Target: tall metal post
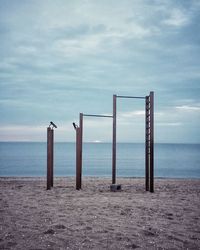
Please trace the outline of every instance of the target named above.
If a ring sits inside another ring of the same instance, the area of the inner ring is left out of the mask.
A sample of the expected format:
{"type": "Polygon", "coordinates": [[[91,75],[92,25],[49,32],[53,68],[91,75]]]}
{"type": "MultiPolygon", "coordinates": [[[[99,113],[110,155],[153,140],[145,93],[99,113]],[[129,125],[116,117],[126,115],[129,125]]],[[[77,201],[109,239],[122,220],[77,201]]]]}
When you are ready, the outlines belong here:
{"type": "Polygon", "coordinates": [[[116,102],[117,96],[115,95],[113,95],[113,136],[112,153],[112,184],[116,184],[116,107],[117,109],[116,105],[116,102]]]}
{"type": "Polygon", "coordinates": [[[150,192],[154,192],[154,92],[150,92],[150,192]]]}
{"type": "Polygon", "coordinates": [[[146,96],[145,103],[145,185],[146,191],[149,191],[149,149],[150,151],[149,146],[149,122],[150,118],[149,109],[149,96],[146,96]]]}
{"type": "Polygon", "coordinates": [[[53,175],[53,146],[53,140],[52,142],[53,136],[53,131],[52,133],[53,129],[49,127],[47,129],[47,190],[51,189],[51,188],[53,185],[52,181],[53,175]]]}
{"type": "Polygon", "coordinates": [[[80,154],[79,158],[80,156],[80,190],[82,186],[82,151],[83,135],[83,113],[80,113],[79,121],[80,135],[79,144],[80,142],[80,151],[79,156],[80,154]]]}

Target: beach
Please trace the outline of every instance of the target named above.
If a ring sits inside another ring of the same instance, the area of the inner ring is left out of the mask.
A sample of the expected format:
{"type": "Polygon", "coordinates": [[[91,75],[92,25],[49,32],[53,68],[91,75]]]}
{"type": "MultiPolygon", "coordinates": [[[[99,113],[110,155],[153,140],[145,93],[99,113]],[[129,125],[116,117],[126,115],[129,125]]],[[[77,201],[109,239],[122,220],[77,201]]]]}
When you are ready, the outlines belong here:
{"type": "Polygon", "coordinates": [[[50,190],[46,190],[46,179],[42,178],[0,177],[0,249],[30,249],[28,250],[57,249],[200,249],[200,179],[155,179],[155,193],[150,193],[145,191],[143,178],[118,178],[117,183],[122,185],[122,190],[115,192],[110,191],[111,178],[83,177],[82,190],[77,191],[75,188],[75,177],[54,178],[54,187],[50,190]]]}

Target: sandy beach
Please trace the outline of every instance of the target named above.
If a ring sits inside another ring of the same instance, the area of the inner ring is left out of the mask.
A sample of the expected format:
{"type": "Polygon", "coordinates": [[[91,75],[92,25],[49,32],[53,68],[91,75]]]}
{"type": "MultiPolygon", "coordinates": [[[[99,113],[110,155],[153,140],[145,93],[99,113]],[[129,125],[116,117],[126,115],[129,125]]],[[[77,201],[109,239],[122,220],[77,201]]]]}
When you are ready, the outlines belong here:
{"type": "Polygon", "coordinates": [[[32,250],[53,249],[200,249],[200,180],[168,179],[155,179],[155,193],[144,192],[144,179],[118,178],[117,183],[122,184],[122,190],[117,192],[110,192],[110,179],[103,178],[91,178],[87,177],[83,178],[83,188],[79,191],[75,191],[75,179],[71,177],[68,178],[56,178],[54,182],[54,187],[50,190],[46,191],[46,180],[43,178],[0,178],[0,202],[1,206],[0,211],[0,249],[28,249],[32,250]]]}

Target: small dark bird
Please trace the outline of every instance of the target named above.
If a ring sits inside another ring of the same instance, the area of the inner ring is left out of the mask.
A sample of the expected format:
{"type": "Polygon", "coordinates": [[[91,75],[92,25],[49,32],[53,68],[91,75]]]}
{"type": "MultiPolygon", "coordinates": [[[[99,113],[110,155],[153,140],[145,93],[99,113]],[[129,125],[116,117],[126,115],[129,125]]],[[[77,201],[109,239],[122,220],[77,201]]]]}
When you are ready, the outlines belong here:
{"type": "Polygon", "coordinates": [[[51,125],[55,128],[57,128],[57,127],[51,120],[50,125],[51,125]]]}
{"type": "Polygon", "coordinates": [[[78,126],[74,123],[76,122],[74,122],[72,123],[75,130],[76,130],[78,126]]]}

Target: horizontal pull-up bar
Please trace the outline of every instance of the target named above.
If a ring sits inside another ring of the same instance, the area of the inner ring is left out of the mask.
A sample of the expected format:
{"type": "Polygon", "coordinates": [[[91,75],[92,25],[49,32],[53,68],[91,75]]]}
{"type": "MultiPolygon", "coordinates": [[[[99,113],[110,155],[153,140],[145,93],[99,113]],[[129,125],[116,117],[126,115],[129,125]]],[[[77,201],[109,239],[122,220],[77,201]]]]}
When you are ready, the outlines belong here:
{"type": "Polygon", "coordinates": [[[83,116],[92,117],[100,117],[113,118],[113,116],[109,115],[103,115],[89,114],[83,114],[83,116]]]}
{"type": "Polygon", "coordinates": [[[141,99],[145,99],[147,97],[143,97],[129,96],[124,96],[116,95],[117,98],[130,98],[141,99]]]}

